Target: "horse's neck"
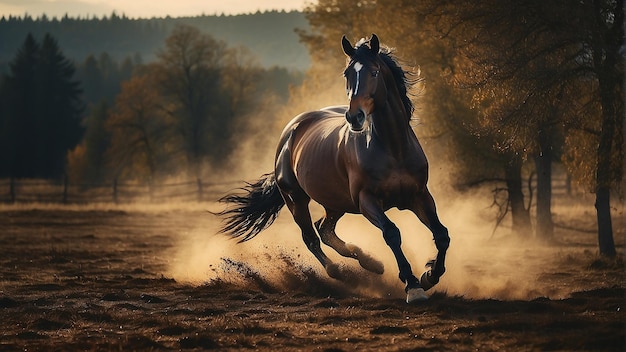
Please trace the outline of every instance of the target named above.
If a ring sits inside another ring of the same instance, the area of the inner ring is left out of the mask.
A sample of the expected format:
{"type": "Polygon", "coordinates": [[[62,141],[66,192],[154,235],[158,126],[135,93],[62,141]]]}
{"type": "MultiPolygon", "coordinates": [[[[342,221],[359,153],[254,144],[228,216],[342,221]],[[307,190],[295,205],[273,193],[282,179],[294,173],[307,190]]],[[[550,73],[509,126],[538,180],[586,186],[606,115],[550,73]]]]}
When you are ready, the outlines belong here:
{"type": "Polygon", "coordinates": [[[410,143],[410,131],[409,118],[400,98],[388,100],[384,108],[374,116],[374,131],[377,136],[393,156],[399,159],[403,159],[407,153],[410,143]]]}

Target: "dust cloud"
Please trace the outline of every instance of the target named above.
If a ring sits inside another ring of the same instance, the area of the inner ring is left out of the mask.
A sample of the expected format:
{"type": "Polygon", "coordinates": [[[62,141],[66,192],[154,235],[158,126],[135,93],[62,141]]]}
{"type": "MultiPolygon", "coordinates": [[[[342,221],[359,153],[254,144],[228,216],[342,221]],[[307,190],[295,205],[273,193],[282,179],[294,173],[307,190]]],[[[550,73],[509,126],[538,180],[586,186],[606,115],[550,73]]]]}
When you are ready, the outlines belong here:
{"type": "MultiPolygon", "coordinates": [[[[397,278],[398,269],[391,251],[386,245],[379,230],[359,215],[347,215],[338,222],[337,233],[344,241],[358,246],[376,259],[382,261],[385,267],[385,274],[379,275],[363,270],[354,259],[341,257],[329,247],[323,246],[324,252],[350,274],[351,280],[343,283],[329,277],[303,243],[299,229],[285,208],[276,222],[252,240],[242,243],[217,232],[221,221],[216,218],[212,228],[202,228],[181,236],[169,273],[178,281],[199,284],[225,283],[271,291],[305,291],[309,293],[399,298],[404,296],[403,285],[397,278]]],[[[541,257],[549,258],[553,249],[524,244],[504,238],[491,239],[492,223],[489,219],[489,198],[473,195],[453,196],[441,194],[438,198],[440,218],[450,231],[451,245],[447,255],[446,272],[437,286],[428,293],[443,292],[448,295],[462,296],[466,298],[529,299],[540,297],[561,298],[567,296],[571,289],[540,284],[545,268],[535,263],[543,263],[541,257]]],[[[415,275],[419,277],[425,269],[425,263],[436,256],[436,249],[429,231],[411,212],[391,210],[387,213],[402,231],[403,249],[412,266],[415,275]]],[[[324,214],[320,206],[313,204],[311,208],[314,220],[324,214]]],[[[215,203],[213,211],[219,210],[220,205],[215,203]]]]}
{"type": "MultiPolygon", "coordinates": [[[[369,297],[404,297],[403,283],[399,282],[397,265],[379,230],[359,215],[347,215],[338,222],[337,233],[340,238],[359,247],[385,265],[385,272],[381,276],[362,269],[354,259],[341,257],[329,247],[323,246],[325,253],[351,275],[349,282],[340,282],[330,278],[303,243],[299,230],[285,207],[275,223],[252,240],[238,245],[237,240],[217,233],[221,220],[215,216],[209,228],[204,227],[190,233],[182,234],[171,262],[170,273],[177,281],[199,284],[224,283],[275,291],[301,290],[323,294],[359,295],[369,297]]],[[[431,162],[430,190],[436,200],[441,221],[450,231],[451,245],[447,255],[446,272],[439,283],[431,292],[443,292],[468,298],[529,299],[543,296],[564,297],[570,292],[565,288],[538,284],[545,267],[530,264],[525,258],[543,256],[550,257],[553,250],[499,238],[491,239],[495,218],[491,194],[484,191],[459,193],[449,188],[451,171],[447,165],[431,162]]],[[[239,148],[233,155],[231,164],[218,174],[220,179],[251,181],[272,170],[275,147],[284,123],[301,111],[309,110],[312,105],[320,107],[336,104],[327,94],[313,102],[303,90],[296,93],[286,108],[272,112],[275,116],[259,116],[259,125],[244,129],[252,134],[238,134],[239,148]]],[[[424,265],[437,254],[430,232],[411,212],[392,210],[387,213],[401,230],[404,250],[412,265],[414,274],[419,277],[425,269],[424,265]]],[[[323,210],[317,205],[311,204],[314,221],[323,215],[323,210]]],[[[216,203],[210,206],[210,211],[222,211],[222,205],[216,203]]],[[[426,153],[431,161],[438,159],[430,154],[425,144],[426,153]]]]}

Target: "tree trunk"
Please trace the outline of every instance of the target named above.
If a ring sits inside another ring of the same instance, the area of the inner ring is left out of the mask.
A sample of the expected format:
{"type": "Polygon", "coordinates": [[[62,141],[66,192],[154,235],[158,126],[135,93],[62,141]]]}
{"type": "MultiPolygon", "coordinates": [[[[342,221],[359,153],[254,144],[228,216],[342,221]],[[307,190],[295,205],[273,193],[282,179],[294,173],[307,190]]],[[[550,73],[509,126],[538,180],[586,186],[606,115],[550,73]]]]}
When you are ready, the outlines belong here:
{"type": "MultiPolygon", "coordinates": [[[[611,103],[606,105],[603,93],[602,128],[597,153],[596,186],[596,199],[595,206],[597,214],[598,232],[598,241],[600,254],[612,257],[616,255],[616,251],[613,237],[612,222],[610,208],[611,168],[611,159],[613,142],[613,138],[615,134],[615,112],[611,103]]],[[[604,90],[602,86],[600,90],[604,90]]]]}
{"type": "MultiPolygon", "coordinates": [[[[614,257],[616,253],[613,236],[610,201],[611,184],[615,174],[621,175],[621,171],[613,170],[611,161],[615,154],[623,155],[621,135],[616,129],[617,121],[624,118],[622,89],[624,68],[624,59],[620,52],[623,43],[624,29],[623,25],[624,17],[624,0],[618,0],[611,9],[615,16],[613,23],[607,30],[596,30],[592,32],[594,45],[592,49],[594,68],[597,76],[600,96],[602,122],[599,142],[597,150],[596,189],[596,200],[595,205],[597,213],[599,254],[614,257]]],[[[604,23],[604,14],[598,2],[588,2],[598,23],[604,23]]],[[[618,164],[617,169],[623,166],[618,164]]]]}
{"type": "Polygon", "coordinates": [[[539,132],[539,138],[540,154],[534,157],[537,175],[537,187],[536,224],[535,234],[538,239],[549,241],[553,239],[554,231],[554,227],[552,219],[551,209],[552,187],[551,183],[552,179],[552,140],[553,134],[550,127],[544,127],[539,132]]]}
{"type": "Polygon", "coordinates": [[[520,158],[515,158],[505,165],[505,176],[511,208],[513,232],[520,237],[528,237],[531,231],[529,211],[524,207],[524,196],[522,190],[522,178],[521,176],[522,162],[520,158]]]}
{"type": "Polygon", "coordinates": [[[612,222],[610,211],[610,189],[607,187],[599,187],[596,191],[596,201],[595,205],[597,212],[599,250],[601,255],[612,257],[616,256],[616,251],[613,237],[612,222]]]}

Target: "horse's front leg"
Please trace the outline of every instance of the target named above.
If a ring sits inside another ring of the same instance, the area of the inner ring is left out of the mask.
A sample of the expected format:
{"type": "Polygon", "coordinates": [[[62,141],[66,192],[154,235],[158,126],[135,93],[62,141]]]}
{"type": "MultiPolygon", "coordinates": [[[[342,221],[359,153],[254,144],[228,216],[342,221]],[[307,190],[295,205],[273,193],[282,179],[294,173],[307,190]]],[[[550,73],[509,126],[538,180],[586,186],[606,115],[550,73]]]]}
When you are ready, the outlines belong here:
{"type": "Polygon", "coordinates": [[[438,252],[435,261],[431,261],[426,265],[431,268],[423,274],[420,279],[420,283],[426,291],[438,283],[440,278],[445,272],[445,260],[446,254],[450,241],[447,228],[441,223],[438,217],[434,200],[432,196],[426,188],[425,191],[416,200],[411,210],[415,213],[422,222],[429,228],[432,233],[438,252]]]}
{"type": "Polygon", "coordinates": [[[420,284],[419,280],[413,275],[410,264],[404,254],[401,248],[401,237],[400,232],[396,225],[386,216],[379,201],[374,197],[362,191],[359,198],[360,211],[370,222],[381,230],[385,241],[392,251],[398,264],[400,280],[406,284],[405,291],[407,294],[407,303],[419,301],[427,300],[428,298],[420,284]]]}

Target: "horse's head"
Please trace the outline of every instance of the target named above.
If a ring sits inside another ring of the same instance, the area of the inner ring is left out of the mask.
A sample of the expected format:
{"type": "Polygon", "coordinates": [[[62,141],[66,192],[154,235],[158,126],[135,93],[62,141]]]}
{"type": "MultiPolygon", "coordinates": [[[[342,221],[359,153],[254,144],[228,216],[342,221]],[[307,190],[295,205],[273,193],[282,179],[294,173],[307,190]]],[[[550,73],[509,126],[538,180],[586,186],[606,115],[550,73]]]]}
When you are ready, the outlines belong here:
{"type": "Polygon", "coordinates": [[[373,34],[369,41],[360,40],[354,48],[344,35],[342,39],[342,45],[344,53],[348,56],[349,62],[344,74],[349,102],[349,108],[345,115],[353,130],[358,131],[363,129],[372,113],[386,103],[386,89],[384,81],[381,74],[381,70],[385,70],[384,63],[379,57],[380,42],[377,36],[373,34]]]}

